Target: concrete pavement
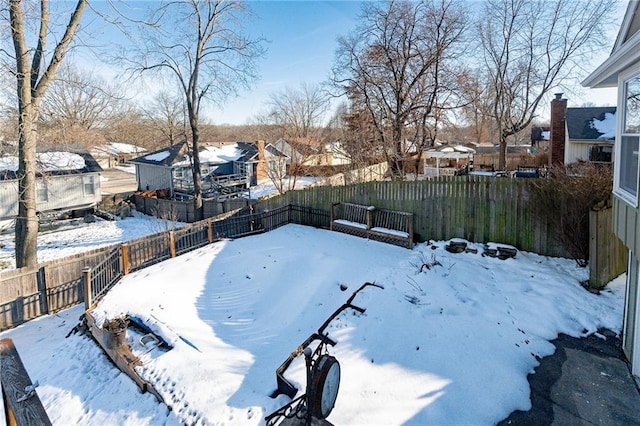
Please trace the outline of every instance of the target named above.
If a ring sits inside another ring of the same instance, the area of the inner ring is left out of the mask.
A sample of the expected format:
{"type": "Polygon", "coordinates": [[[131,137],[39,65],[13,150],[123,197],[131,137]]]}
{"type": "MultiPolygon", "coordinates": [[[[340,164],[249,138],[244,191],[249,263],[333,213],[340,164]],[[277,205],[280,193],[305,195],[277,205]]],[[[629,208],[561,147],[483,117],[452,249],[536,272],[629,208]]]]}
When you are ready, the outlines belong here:
{"type": "Polygon", "coordinates": [[[586,338],[578,339],[563,334],[552,342],[556,347],[556,352],[551,356],[543,358],[539,367],[528,377],[531,390],[532,409],[528,411],[516,411],[498,425],[560,425],[564,426],[581,425],[640,425],[640,393],[636,383],[631,375],[627,361],[622,352],[619,339],[612,333],[606,330],[601,332],[607,339],[592,335],[586,338]]]}

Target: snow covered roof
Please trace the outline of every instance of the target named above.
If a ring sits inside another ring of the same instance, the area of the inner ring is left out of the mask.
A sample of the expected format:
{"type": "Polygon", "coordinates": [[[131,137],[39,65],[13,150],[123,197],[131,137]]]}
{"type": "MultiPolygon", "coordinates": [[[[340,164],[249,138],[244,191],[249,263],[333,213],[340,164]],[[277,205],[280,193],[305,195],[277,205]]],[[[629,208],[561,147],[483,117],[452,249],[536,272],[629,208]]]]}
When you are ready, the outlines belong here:
{"type": "Polygon", "coordinates": [[[147,151],[145,148],[132,144],[119,142],[109,142],[109,143],[102,145],[94,147],[92,151],[97,155],[104,153],[111,155],[128,154],[141,154],[147,151]]]}
{"type": "Polygon", "coordinates": [[[588,107],[584,108],[567,108],[566,113],[566,121],[569,140],[594,140],[611,141],[615,140],[616,116],[616,107],[588,107]]]}
{"type": "MultiPolygon", "coordinates": [[[[79,150],[75,150],[75,152],[50,150],[36,153],[36,173],[57,175],[81,173],[96,172],[102,171],[102,169],[88,152],[79,150]]],[[[18,168],[18,157],[13,155],[0,156],[0,179],[16,179],[18,168]]]]}
{"type": "Polygon", "coordinates": [[[171,167],[175,162],[183,160],[188,151],[187,145],[185,141],[179,143],[138,157],[129,161],[132,163],[137,163],[171,167]]]}
{"type": "MultiPolygon", "coordinates": [[[[252,142],[236,142],[236,143],[225,145],[219,147],[211,146],[201,148],[199,152],[201,163],[216,164],[223,164],[233,162],[247,162],[254,161],[258,154],[258,150],[256,144],[252,142]]],[[[185,141],[180,143],[139,157],[129,161],[133,163],[139,163],[181,167],[189,165],[191,152],[188,147],[185,141]]],[[[265,145],[266,154],[274,156],[286,156],[270,144],[265,145]]]]}

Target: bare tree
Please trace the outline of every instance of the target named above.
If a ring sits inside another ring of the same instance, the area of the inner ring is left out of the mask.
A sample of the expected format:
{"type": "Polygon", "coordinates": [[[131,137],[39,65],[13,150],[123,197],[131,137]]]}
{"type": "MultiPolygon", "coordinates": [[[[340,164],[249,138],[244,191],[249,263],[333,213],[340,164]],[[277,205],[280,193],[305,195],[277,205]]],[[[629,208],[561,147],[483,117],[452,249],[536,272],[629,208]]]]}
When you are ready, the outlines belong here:
{"type": "Polygon", "coordinates": [[[233,94],[241,87],[248,87],[256,77],[256,59],[262,55],[261,39],[252,39],[242,34],[241,24],[248,11],[240,1],[209,0],[205,1],[192,0],[183,2],[173,1],[164,3],[151,13],[150,24],[144,25],[139,33],[140,39],[135,42],[142,50],[136,54],[127,56],[135,69],[144,72],[149,71],[171,76],[177,84],[185,102],[191,135],[192,163],[194,186],[194,204],[197,220],[203,216],[202,188],[199,153],[200,143],[200,128],[199,123],[201,108],[205,99],[220,103],[233,94]]]}
{"type": "Polygon", "coordinates": [[[41,116],[43,120],[55,126],[69,128],[76,127],[87,130],[104,127],[120,108],[120,103],[124,100],[124,96],[115,84],[109,83],[95,73],[80,69],[75,65],[66,63],[61,68],[44,97],[41,110],[41,116]]]}
{"type": "Polygon", "coordinates": [[[128,108],[127,101],[119,86],[109,82],[95,73],[84,70],[75,65],[64,63],[60,69],[44,97],[40,111],[40,122],[41,136],[51,143],[64,144],[68,143],[81,144],[89,147],[105,142],[104,131],[122,111],[128,108]]]}
{"type": "Polygon", "coordinates": [[[504,169],[506,165],[506,154],[507,138],[525,129],[532,121],[541,102],[552,90],[565,84],[569,78],[579,74],[579,64],[602,47],[606,24],[617,4],[609,0],[594,0],[587,3],[573,0],[487,0],[478,22],[479,34],[482,46],[484,62],[489,75],[489,86],[487,90],[492,100],[491,114],[496,123],[500,141],[499,169],[504,169]]]}
{"type": "Polygon", "coordinates": [[[454,132],[459,140],[470,140],[478,144],[492,142],[491,138],[494,133],[495,122],[492,117],[492,99],[488,90],[484,72],[467,70],[459,75],[458,80],[459,87],[462,89],[460,93],[461,107],[451,112],[455,119],[449,121],[450,127],[455,128],[454,132]]]}
{"type": "Polygon", "coordinates": [[[265,120],[280,129],[279,136],[288,147],[285,152],[289,157],[288,182],[285,181],[280,164],[276,165],[275,170],[268,170],[269,177],[281,193],[288,189],[294,189],[300,172],[311,157],[322,153],[322,142],[321,138],[324,133],[323,121],[329,106],[327,93],[318,85],[302,83],[298,89],[288,88],[270,94],[269,109],[265,120]]]}
{"type": "Polygon", "coordinates": [[[423,131],[424,126],[434,122],[436,110],[444,106],[443,94],[454,89],[446,80],[456,73],[452,65],[460,51],[459,47],[466,24],[466,13],[462,5],[451,0],[424,0],[419,2],[403,1],[387,1],[383,3],[365,3],[363,7],[362,22],[350,36],[340,39],[336,62],[333,71],[333,83],[344,90],[352,104],[357,104],[358,115],[365,113],[369,116],[365,121],[372,125],[394,179],[403,178],[402,160],[407,149],[418,150],[413,141],[406,143],[409,137],[418,137],[421,143],[429,139],[423,131]]]}
{"type": "MultiPolygon", "coordinates": [[[[6,58],[5,64],[12,70],[16,80],[18,111],[18,151],[19,155],[18,176],[19,199],[15,230],[16,250],[16,268],[37,265],[37,245],[38,219],[36,213],[36,148],[38,136],[37,122],[43,97],[56,74],[78,29],[80,22],[88,0],[78,0],[70,14],[65,27],[56,34],[55,21],[51,23],[49,4],[48,0],[41,0],[39,8],[32,8],[32,3],[19,0],[9,0],[8,19],[15,56],[6,50],[2,51],[6,58]],[[29,47],[27,40],[32,38],[27,32],[32,28],[38,29],[35,37],[36,47],[29,47]],[[55,43],[53,51],[47,51],[47,45],[52,39],[55,43]]],[[[61,8],[65,5],[55,4],[61,8]]]]}
{"type": "Polygon", "coordinates": [[[175,96],[166,91],[160,91],[153,99],[150,103],[144,110],[146,116],[161,133],[165,138],[168,146],[173,145],[187,138],[187,118],[185,108],[184,96],[175,96]]]}

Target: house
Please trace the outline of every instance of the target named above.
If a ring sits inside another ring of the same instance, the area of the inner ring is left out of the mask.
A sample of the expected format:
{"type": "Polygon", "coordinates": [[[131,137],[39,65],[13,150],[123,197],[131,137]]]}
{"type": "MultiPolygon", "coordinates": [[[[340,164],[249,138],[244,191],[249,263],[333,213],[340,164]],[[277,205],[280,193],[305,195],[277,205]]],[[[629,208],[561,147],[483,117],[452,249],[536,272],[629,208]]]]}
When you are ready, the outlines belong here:
{"type": "MultiPolygon", "coordinates": [[[[224,187],[233,192],[240,192],[259,181],[268,179],[271,173],[285,173],[285,155],[269,144],[265,145],[263,141],[254,142],[239,142],[217,146],[202,147],[199,152],[200,169],[203,180],[203,192],[205,196],[215,196],[224,187]]],[[[193,190],[192,159],[191,150],[185,141],[171,146],[133,159],[129,162],[135,165],[138,190],[168,190],[171,197],[179,193],[190,194],[193,190]]]]}
{"type": "Polygon", "coordinates": [[[549,145],[550,135],[550,126],[533,126],[531,129],[531,146],[538,148],[543,150],[548,149],[549,145]]]}
{"type": "MultiPolygon", "coordinates": [[[[72,212],[77,213],[92,209],[101,201],[100,176],[102,169],[91,155],[84,149],[65,146],[64,152],[60,147],[38,148],[37,156],[36,185],[36,207],[39,215],[48,215],[58,212],[72,212]]],[[[17,177],[18,163],[18,157],[14,155],[5,155],[0,158],[0,220],[6,221],[15,218],[18,213],[18,181],[17,177]]]]}
{"type": "Polygon", "coordinates": [[[640,161],[639,157],[640,137],[640,2],[630,0],[610,57],[591,73],[582,84],[590,88],[618,87],[618,112],[616,119],[616,126],[619,137],[614,147],[613,229],[615,233],[629,250],[627,274],[626,301],[623,334],[623,349],[631,363],[632,372],[636,377],[640,377],[640,213],[638,191],[640,184],[640,161]]]}
{"type": "Polygon", "coordinates": [[[562,94],[558,93],[551,103],[550,158],[550,163],[567,165],[581,161],[586,161],[598,163],[611,163],[615,139],[616,107],[575,107],[567,108],[567,100],[562,98],[562,94]]]}
{"type": "Polygon", "coordinates": [[[95,146],[90,152],[91,154],[102,168],[111,168],[125,163],[132,158],[137,157],[148,151],[144,148],[133,144],[120,142],[110,142],[103,145],[95,146]]]}

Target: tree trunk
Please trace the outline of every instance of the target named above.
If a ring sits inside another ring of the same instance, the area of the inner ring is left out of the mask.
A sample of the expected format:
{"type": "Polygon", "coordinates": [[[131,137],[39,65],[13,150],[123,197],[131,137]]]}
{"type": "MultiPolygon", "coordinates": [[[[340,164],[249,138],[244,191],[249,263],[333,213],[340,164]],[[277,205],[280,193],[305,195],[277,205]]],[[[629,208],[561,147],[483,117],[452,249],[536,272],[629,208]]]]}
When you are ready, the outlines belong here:
{"type": "Polygon", "coordinates": [[[499,153],[499,161],[498,170],[505,171],[506,171],[506,158],[507,140],[507,136],[505,135],[501,132],[500,146],[499,153]]]}
{"type": "Polygon", "coordinates": [[[190,116],[190,122],[192,133],[193,147],[192,145],[193,168],[192,172],[193,176],[194,192],[194,206],[195,220],[198,221],[204,219],[204,209],[202,195],[202,185],[199,154],[199,137],[198,118],[193,112],[190,116]]]}
{"type": "Polygon", "coordinates": [[[402,128],[404,123],[399,121],[395,121],[392,134],[393,140],[393,150],[392,163],[390,166],[391,176],[392,180],[403,180],[404,172],[402,164],[403,153],[402,128]]]}
{"type": "MultiPolygon", "coordinates": [[[[26,102],[20,102],[19,109],[19,124],[20,128],[19,137],[19,152],[18,185],[19,194],[18,205],[18,213],[15,226],[15,244],[16,266],[18,268],[37,265],[37,247],[38,219],[36,213],[36,141],[37,131],[35,123],[36,109],[32,103],[26,102]]],[[[30,102],[30,96],[25,94],[30,102]]]]}

